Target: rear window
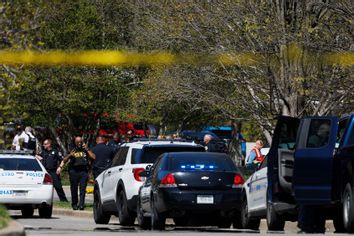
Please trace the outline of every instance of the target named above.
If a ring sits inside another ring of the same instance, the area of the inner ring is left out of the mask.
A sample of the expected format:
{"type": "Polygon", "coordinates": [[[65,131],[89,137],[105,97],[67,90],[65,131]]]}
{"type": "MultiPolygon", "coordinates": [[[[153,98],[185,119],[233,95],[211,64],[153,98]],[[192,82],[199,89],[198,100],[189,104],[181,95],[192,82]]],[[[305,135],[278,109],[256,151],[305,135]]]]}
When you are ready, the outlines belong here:
{"type": "Polygon", "coordinates": [[[172,156],[170,159],[170,168],[168,168],[172,171],[227,171],[236,171],[237,169],[233,161],[227,156],[203,156],[199,157],[191,156],[172,156]]]}
{"type": "Polygon", "coordinates": [[[42,171],[42,169],[39,164],[35,159],[31,159],[15,158],[0,158],[0,170],[8,170],[27,171],[42,171]]]}
{"type": "Polygon", "coordinates": [[[205,151],[204,147],[189,146],[191,147],[185,146],[178,147],[174,146],[176,147],[146,147],[142,149],[133,149],[132,152],[132,157],[131,164],[150,163],[154,163],[159,156],[164,153],[169,152],[201,152],[205,151]]]}

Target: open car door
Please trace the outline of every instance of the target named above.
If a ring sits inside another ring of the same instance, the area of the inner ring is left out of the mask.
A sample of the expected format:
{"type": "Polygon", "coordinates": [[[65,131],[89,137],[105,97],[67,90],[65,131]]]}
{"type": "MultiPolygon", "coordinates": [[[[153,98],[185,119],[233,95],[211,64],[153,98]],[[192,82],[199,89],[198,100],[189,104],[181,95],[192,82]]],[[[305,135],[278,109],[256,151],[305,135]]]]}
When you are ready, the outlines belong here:
{"type": "Polygon", "coordinates": [[[333,157],[335,148],[338,126],[338,118],[334,117],[307,117],[302,119],[299,130],[295,154],[293,182],[293,188],[295,199],[298,203],[306,205],[327,204],[331,203],[332,181],[332,175],[333,157]]]}
{"type": "Polygon", "coordinates": [[[268,185],[267,198],[269,203],[276,204],[280,202],[292,204],[294,201],[292,194],[292,183],[293,169],[294,155],[293,157],[295,146],[297,133],[300,120],[296,118],[284,116],[279,116],[273,136],[272,143],[268,156],[267,155],[268,160],[267,164],[268,170],[267,177],[268,175],[268,185]]]}

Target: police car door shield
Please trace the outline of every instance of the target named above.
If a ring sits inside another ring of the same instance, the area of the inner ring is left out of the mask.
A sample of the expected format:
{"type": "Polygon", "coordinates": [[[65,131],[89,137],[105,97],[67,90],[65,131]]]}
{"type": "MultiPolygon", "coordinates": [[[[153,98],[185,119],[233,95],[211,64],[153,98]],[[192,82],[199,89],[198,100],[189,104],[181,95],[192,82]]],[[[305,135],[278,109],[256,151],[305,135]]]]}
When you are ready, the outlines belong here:
{"type": "Polygon", "coordinates": [[[331,202],[332,180],[333,169],[332,169],[334,152],[338,127],[338,118],[334,117],[308,117],[301,120],[297,140],[297,146],[295,152],[294,161],[293,189],[296,202],[301,204],[310,205],[327,204],[331,202]]]}

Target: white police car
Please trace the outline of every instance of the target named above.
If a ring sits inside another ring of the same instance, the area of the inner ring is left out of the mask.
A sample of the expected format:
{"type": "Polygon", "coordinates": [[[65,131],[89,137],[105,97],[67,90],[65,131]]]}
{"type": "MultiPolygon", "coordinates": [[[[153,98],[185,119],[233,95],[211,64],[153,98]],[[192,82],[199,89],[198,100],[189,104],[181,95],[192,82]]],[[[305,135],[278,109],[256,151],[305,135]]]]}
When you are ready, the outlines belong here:
{"type": "Polygon", "coordinates": [[[43,218],[50,218],[52,214],[53,202],[53,185],[51,176],[46,171],[42,164],[29,152],[13,151],[4,151],[0,150],[0,204],[5,205],[8,209],[21,210],[23,217],[30,217],[34,214],[34,209],[38,208],[39,216],[43,218]]]}
{"type": "MultiPolygon", "coordinates": [[[[260,222],[261,218],[265,218],[267,211],[267,201],[266,197],[267,193],[267,157],[265,157],[262,163],[261,162],[256,171],[250,176],[244,184],[243,187],[244,190],[243,195],[241,210],[241,224],[242,228],[257,230],[259,229],[260,222]]],[[[265,156],[269,153],[269,148],[262,148],[261,153],[265,156]]]]}

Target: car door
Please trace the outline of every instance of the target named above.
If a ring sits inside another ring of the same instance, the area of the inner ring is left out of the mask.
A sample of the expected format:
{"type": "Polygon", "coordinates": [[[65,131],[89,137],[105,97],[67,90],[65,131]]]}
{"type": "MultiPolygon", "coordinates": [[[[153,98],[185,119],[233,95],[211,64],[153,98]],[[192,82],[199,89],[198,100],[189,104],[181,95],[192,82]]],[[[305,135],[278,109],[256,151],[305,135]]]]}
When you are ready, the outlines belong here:
{"type": "Polygon", "coordinates": [[[249,185],[249,200],[248,207],[250,212],[255,212],[262,211],[266,209],[266,203],[267,181],[267,158],[265,158],[261,164],[258,169],[252,176],[249,185]]]}
{"type": "Polygon", "coordinates": [[[267,195],[267,202],[280,202],[293,203],[291,202],[293,199],[291,189],[293,169],[293,155],[296,141],[297,133],[300,121],[298,118],[283,116],[279,116],[277,122],[275,130],[273,135],[271,147],[267,156],[267,177],[268,182],[267,195]]]}
{"type": "Polygon", "coordinates": [[[102,194],[102,201],[107,201],[114,200],[116,192],[115,191],[118,180],[119,181],[123,167],[125,163],[129,147],[121,147],[118,151],[114,158],[112,162],[112,166],[104,172],[101,191],[102,191],[101,196],[102,194]]]}
{"type": "Polygon", "coordinates": [[[297,146],[294,157],[295,157],[294,165],[293,186],[294,195],[297,203],[304,204],[331,204],[333,159],[336,142],[338,126],[338,117],[307,117],[302,119],[300,126],[298,135],[297,146]]]}

